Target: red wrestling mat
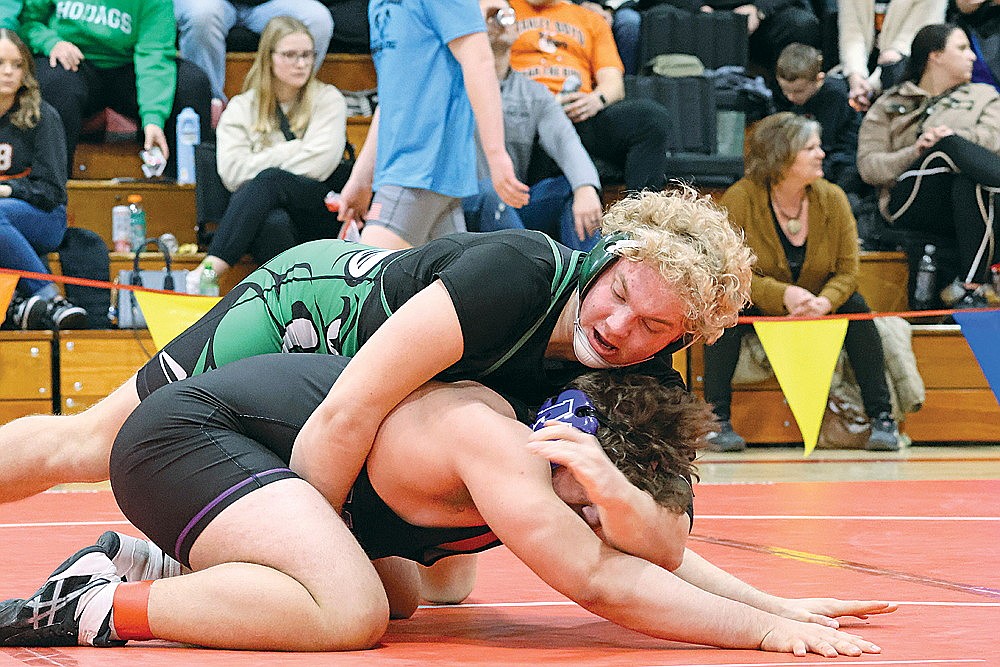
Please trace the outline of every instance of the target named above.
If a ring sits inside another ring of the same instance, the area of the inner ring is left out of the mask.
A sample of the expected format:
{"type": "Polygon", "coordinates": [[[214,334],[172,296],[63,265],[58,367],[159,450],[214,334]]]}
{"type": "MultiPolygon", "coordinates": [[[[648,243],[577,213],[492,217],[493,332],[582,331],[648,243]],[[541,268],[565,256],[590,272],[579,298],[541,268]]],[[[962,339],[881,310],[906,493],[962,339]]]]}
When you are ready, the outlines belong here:
{"type": "MultiPolygon", "coordinates": [[[[0,649],[0,667],[31,665],[57,667],[195,665],[459,665],[536,664],[633,666],[674,665],[1000,665],[996,636],[1000,625],[1000,481],[905,481],[715,485],[697,486],[697,513],[691,546],[708,559],[753,584],[782,595],[888,599],[904,603],[897,613],[865,622],[844,623],[884,648],[882,655],[835,659],[713,649],[659,641],[625,630],[581,610],[544,585],[503,548],[481,557],[479,583],[472,597],[461,607],[420,609],[411,620],[393,622],[379,649],[351,654],[283,654],[201,650],[160,643],[137,644],[121,649],[0,649]]],[[[0,508],[0,598],[29,595],[65,556],[110,528],[129,531],[108,492],[51,493],[0,508]]]]}

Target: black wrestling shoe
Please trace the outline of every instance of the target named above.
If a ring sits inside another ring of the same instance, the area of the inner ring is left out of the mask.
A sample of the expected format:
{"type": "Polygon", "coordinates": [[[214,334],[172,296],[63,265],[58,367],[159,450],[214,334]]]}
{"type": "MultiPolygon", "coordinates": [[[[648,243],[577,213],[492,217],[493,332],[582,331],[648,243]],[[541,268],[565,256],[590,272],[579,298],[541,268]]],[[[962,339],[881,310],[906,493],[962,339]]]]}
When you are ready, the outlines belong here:
{"type": "Polygon", "coordinates": [[[110,599],[105,609],[93,609],[90,614],[103,614],[103,622],[89,623],[100,628],[91,637],[81,634],[81,620],[87,605],[103,588],[120,582],[111,561],[99,546],[90,546],[75,553],[55,570],[42,587],[29,599],[12,599],[0,602],[0,646],[22,646],[45,647],[87,645],[107,647],[125,645],[124,641],[110,639],[110,599]]]}

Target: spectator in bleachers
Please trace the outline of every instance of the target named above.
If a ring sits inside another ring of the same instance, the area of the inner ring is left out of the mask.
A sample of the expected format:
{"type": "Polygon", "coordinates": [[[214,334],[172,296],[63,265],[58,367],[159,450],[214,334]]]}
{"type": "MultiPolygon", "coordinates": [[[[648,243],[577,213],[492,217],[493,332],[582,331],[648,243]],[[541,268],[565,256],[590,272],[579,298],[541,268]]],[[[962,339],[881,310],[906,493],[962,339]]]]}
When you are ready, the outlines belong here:
{"type": "Polygon", "coordinates": [[[21,16],[21,34],[36,56],[36,69],[43,96],[59,113],[65,128],[68,165],[67,173],[72,174],[73,157],[84,119],[107,107],[140,122],[145,150],[158,147],[167,159],[166,174],[175,175],[176,114],[185,107],[192,107],[200,116],[202,141],[211,141],[209,84],[205,73],[193,64],[177,58],[174,44],[176,33],[172,2],[168,0],[103,0],[55,2],[51,0],[26,0],[21,16]]]}
{"type": "Polygon", "coordinates": [[[982,287],[988,280],[990,264],[1000,260],[996,239],[1000,217],[993,212],[1000,183],[1000,93],[988,84],[970,82],[975,57],[965,31],[951,24],[931,24],[919,30],[914,38],[903,82],[877,99],[866,115],[859,132],[858,167],[863,180],[880,189],[880,208],[888,223],[912,233],[942,237],[957,244],[960,276],[954,290],[943,298],[946,305],[959,308],[980,307],[988,304],[982,287]]]}
{"type": "Polygon", "coordinates": [[[863,186],[856,168],[857,145],[861,114],[849,106],[849,94],[847,81],[840,77],[827,77],[823,71],[823,60],[821,52],[808,44],[792,43],[782,51],[776,65],[776,79],[782,94],[777,97],[776,104],[780,111],[787,111],[817,120],[822,128],[822,148],[826,155],[823,164],[824,177],[849,193],[858,193],[863,186]]]}
{"type": "MultiPolygon", "coordinates": [[[[217,164],[222,183],[234,194],[211,240],[206,259],[219,275],[249,252],[259,265],[299,243],[322,238],[336,238],[340,225],[324,203],[326,193],[343,187],[343,177],[335,171],[344,152],[346,137],[346,115],[344,98],[334,86],[316,81],[313,63],[316,48],[307,27],[296,19],[280,15],[267,24],[241,94],[234,96],[222,115],[217,132],[217,164]]],[[[197,292],[201,268],[188,274],[189,292],[197,292]]]]}
{"type": "Polygon", "coordinates": [[[460,199],[477,193],[475,134],[477,127],[495,190],[506,205],[520,207],[528,202],[528,187],[518,180],[504,145],[502,109],[493,58],[478,3],[468,0],[444,4],[435,0],[372,0],[369,6],[372,55],[378,79],[378,105],[353,172],[341,195],[340,220],[365,221],[360,240],[366,244],[388,248],[407,248],[466,228],[460,199]]]}
{"type": "MultiPolygon", "coordinates": [[[[747,141],[746,176],[727,190],[719,203],[728,209],[731,221],[744,230],[748,244],[758,256],[752,281],[750,315],[817,317],[835,313],[865,313],[870,311],[858,289],[859,245],[855,221],[843,190],[823,178],[823,157],[818,122],[785,111],[760,120],[747,141]]],[[[872,421],[867,450],[896,450],[900,446],[886,379],[883,348],[874,323],[870,320],[849,321],[844,345],[860,389],[866,413],[872,421]]],[[[742,337],[753,325],[745,324],[726,330],[714,344],[704,348],[704,392],[721,422],[719,431],[709,442],[718,451],[735,451],[745,448],[745,440],[733,430],[730,420],[731,382],[739,357],[742,337]]]]}
{"type": "Polygon", "coordinates": [[[956,23],[966,31],[977,57],[973,72],[972,82],[987,83],[1000,90],[1000,0],[955,0],[956,23]]]}
{"type": "Polygon", "coordinates": [[[894,0],[877,3],[873,0],[838,0],[838,19],[839,53],[844,76],[849,80],[851,104],[859,111],[866,111],[877,94],[901,81],[906,58],[910,53],[910,45],[916,32],[925,25],[944,21],[947,0],[894,0]],[[869,67],[873,63],[881,69],[881,75],[873,80],[869,67]]]}
{"type": "MultiPolygon", "coordinates": [[[[34,70],[34,61],[27,47],[14,32],[4,28],[0,30],[0,267],[36,273],[50,273],[38,254],[52,252],[60,245],[67,226],[66,208],[65,141],[57,111],[42,100],[34,70]]],[[[62,298],[52,281],[22,278],[7,312],[7,324],[20,329],[64,329],[87,328],[86,311],[62,298]]]]}
{"type": "Polygon", "coordinates": [[[822,39],[819,21],[809,0],[756,0],[752,3],[746,3],[742,0],[688,0],[691,9],[704,12],[721,11],[731,11],[746,16],[749,36],[749,54],[750,60],[764,67],[768,73],[772,73],[778,56],[787,45],[796,42],[820,47],[822,39]]]}
{"type": "Polygon", "coordinates": [[[17,30],[19,25],[18,21],[18,17],[21,11],[23,3],[22,0],[0,0],[0,29],[17,30]]]}
{"type": "MultiPolygon", "coordinates": [[[[665,183],[664,169],[668,137],[666,128],[675,121],[661,104],[645,99],[624,99],[623,66],[608,23],[594,12],[560,0],[512,0],[511,4],[517,15],[518,37],[511,49],[511,63],[514,69],[547,86],[560,102],[590,155],[610,163],[623,171],[626,189],[630,190],[661,189],[665,183]]],[[[549,176],[559,172],[552,164],[549,176]]]]}
{"type": "Polygon", "coordinates": [[[599,194],[600,184],[597,172],[572,125],[555,99],[544,86],[511,69],[510,64],[510,48],[517,35],[513,23],[504,26],[498,18],[503,12],[513,13],[506,0],[480,0],[496,65],[504,114],[504,132],[506,148],[513,161],[515,173],[521,181],[526,179],[533,148],[537,141],[563,172],[531,185],[529,204],[518,210],[505,206],[493,190],[485,159],[478,144],[480,181],[479,194],[462,199],[468,228],[475,231],[526,228],[542,231],[569,247],[588,251],[596,242],[602,214],[602,206],[599,194]]]}
{"type": "Polygon", "coordinates": [[[222,101],[226,99],[224,92],[226,64],[226,38],[232,27],[241,26],[257,34],[262,33],[269,21],[278,16],[291,16],[305,24],[314,39],[316,56],[312,64],[318,70],[326,54],[334,28],[332,16],[328,8],[317,0],[274,0],[235,2],[227,0],[173,0],[181,55],[201,68],[209,77],[213,98],[222,101]]]}

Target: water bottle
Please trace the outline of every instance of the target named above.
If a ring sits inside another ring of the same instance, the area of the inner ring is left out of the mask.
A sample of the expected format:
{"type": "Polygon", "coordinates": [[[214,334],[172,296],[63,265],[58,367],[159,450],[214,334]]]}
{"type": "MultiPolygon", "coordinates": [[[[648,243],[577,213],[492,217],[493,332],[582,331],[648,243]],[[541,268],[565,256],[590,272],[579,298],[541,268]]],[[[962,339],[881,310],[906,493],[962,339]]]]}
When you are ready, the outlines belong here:
{"type": "Polygon", "coordinates": [[[125,205],[120,205],[112,207],[112,241],[115,252],[120,253],[130,252],[132,248],[131,231],[131,219],[129,207],[125,205]]]}
{"type": "Polygon", "coordinates": [[[924,249],[924,253],[918,264],[915,279],[915,286],[913,299],[915,308],[919,310],[929,309],[933,306],[934,296],[936,289],[936,273],[937,269],[934,254],[937,248],[932,244],[927,244],[924,249]]]}
{"type": "Polygon", "coordinates": [[[191,107],[186,107],[178,114],[176,123],[177,143],[177,184],[192,184],[196,181],[194,148],[200,141],[200,117],[191,107]]]}
{"type": "Polygon", "coordinates": [[[220,292],[219,289],[218,278],[216,273],[210,262],[206,259],[201,268],[201,273],[199,285],[199,292],[201,295],[218,297],[220,292]]]}
{"type": "Polygon", "coordinates": [[[578,92],[582,86],[582,81],[578,75],[574,73],[570,73],[565,78],[557,98],[560,104],[566,104],[565,96],[572,93],[578,92]]]}
{"type": "Polygon", "coordinates": [[[145,211],[142,206],[142,196],[137,194],[128,195],[129,224],[131,243],[131,250],[137,253],[142,251],[145,245],[147,228],[145,211]]]}

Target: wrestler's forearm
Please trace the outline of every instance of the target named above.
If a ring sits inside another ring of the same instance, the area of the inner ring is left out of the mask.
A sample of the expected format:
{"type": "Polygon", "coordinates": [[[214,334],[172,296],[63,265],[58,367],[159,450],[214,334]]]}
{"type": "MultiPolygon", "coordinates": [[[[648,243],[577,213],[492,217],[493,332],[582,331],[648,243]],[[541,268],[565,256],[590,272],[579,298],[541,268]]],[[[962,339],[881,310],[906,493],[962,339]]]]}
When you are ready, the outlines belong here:
{"type": "Polygon", "coordinates": [[[689,549],[685,549],[681,565],[673,571],[674,574],[690,584],[713,594],[743,603],[761,610],[775,613],[780,607],[780,598],[761,591],[711,563],[689,549]]]}
{"type": "Polygon", "coordinates": [[[600,594],[590,600],[575,600],[590,611],[622,626],[659,638],[730,648],[754,649],[760,646],[761,641],[778,619],[766,613],[732,600],[717,596],[691,585],[663,569],[621,553],[617,558],[612,558],[595,573],[595,580],[602,582],[600,594]]]}

